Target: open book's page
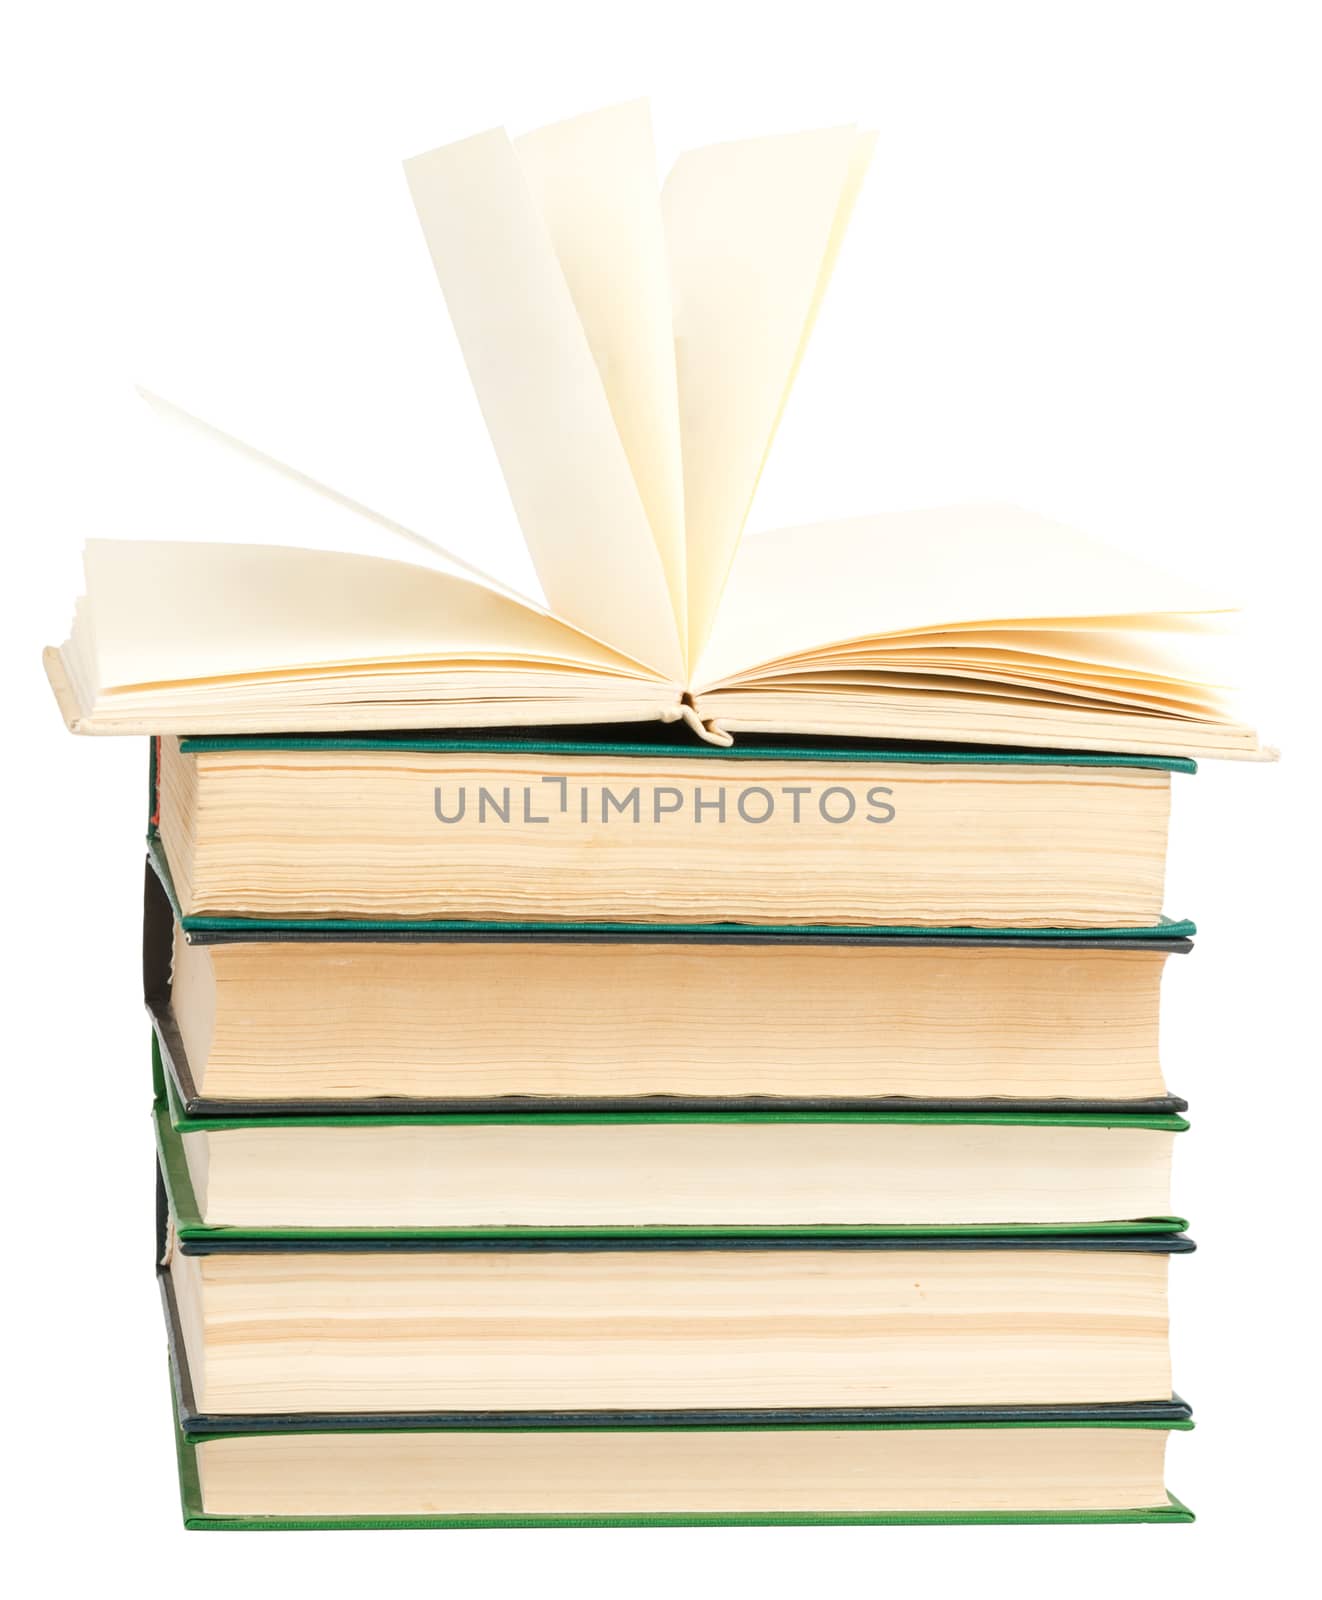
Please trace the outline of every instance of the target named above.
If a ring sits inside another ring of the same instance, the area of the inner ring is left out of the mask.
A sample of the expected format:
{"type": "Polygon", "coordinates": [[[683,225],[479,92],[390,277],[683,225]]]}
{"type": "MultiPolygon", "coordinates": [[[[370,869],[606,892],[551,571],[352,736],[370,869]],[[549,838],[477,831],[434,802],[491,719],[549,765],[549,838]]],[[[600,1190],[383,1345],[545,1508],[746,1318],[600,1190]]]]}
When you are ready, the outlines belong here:
{"type": "Polygon", "coordinates": [[[1097,543],[1047,519],[1012,507],[986,506],[888,514],[788,530],[749,539],[740,550],[712,634],[695,675],[696,687],[710,687],[760,666],[820,652],[836,656],[844,645],[902,634],[958,631],[961,624],[1013,623],[1028,626],[1071,618],[1095,633],[1099,620],[1209,613],[1231,608],[1194,582],[1097,543]]]}
{"type": "MultiPolygon", "coordinates": [[[[1120,625],[1041,628],[1033,624],[898,634],[850,647],[827,647],[822,651],[793,657],[796,667],[819,656],[836,664],[855,658],[882,665],[892,660],[956,665],[965,661],[1003,662],[1008,666],[1030,662],[1057,668],[1067,677],[1085,667],[1089,677],[1186,685],[1196,683],[1211,687],[1226,686],[1225,635],[1212,631],[1199,633],[1120,625]]],[[[753,669],[760,677],[768,669],[753,669]]]]}
{"type": "Polygon", "coordinates": [[[682,649],[687,649],[687,605],[683,478],[670,284],[650,113],[646,101],[637,101],[560,122],[519,138],[514,146],[546,223],[600,378],[665,570],[682,649]]]}
{"type": "Polygon", "coordinates": [[[678,682],[684,663],[665,569],[593,354],[536,195],[508,135],[497,129],[415,158],[405,165],[410,187],[454,325],[525,536],[550,605],[558,614],[594,635],[609,639],[678,682]]]}
{"type": "Polygon", "coordinates": [[[1224,700],[1224,602],[1198,585],[1012,507],[970,507],[858,519],[753,538],[741,549],[693,689],[696,711],[710,737],[725,741],[732,733],[779,732],[1161,754],[1264,757],[1255,733],[1237,722],[1224,700]]]}
{"type": "Polygon", "coordinates": [[[186,682],[323,667],[400,661],[511,664],[537,662],[645,679],[646,671],[555,619],[481,585],[406,563],[339,553],[268,546],[138,541],[90,541],[85,558],[90,610],[86,611],[98,689],[186,682]]]}
{"type": "Polygon", "coordinates": [[[148,406],[141,470],[155,493],[140,536],[173,541],[183,532],[209,536],[223,530],[228,541],[307,548],[409,561],[476,581],[541,611],[535,599],[427,535],[405,525],[166,398],[140,387],[138,393],[148,406]]]}
{"type": "Polygon", "coordinates": [[[683,155],[666,180],[662,198],[670,255],[685,483],[690,655],[696,657],[709,631],[769,448],[870,154],[872,138],[845,127],[716,145],[683,155]]]}

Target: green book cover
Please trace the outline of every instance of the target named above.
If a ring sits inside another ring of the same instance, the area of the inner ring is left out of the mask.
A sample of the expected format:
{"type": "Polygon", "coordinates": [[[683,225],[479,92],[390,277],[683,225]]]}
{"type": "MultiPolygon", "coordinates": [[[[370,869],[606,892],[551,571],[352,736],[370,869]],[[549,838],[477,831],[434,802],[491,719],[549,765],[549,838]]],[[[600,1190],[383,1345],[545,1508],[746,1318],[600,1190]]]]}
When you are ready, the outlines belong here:
{"type": "Polygon", "coordinates": [[[867,1225],[636,1227],[421,1227],[397,1228],[235,1227],[207,1224],[201,1217],[184,1153],[182,1134],[193,1132],[223,1133],[227,1129],[378,1126],[595,1125],[738,1123],[871,1123],[1048,1127],[1139,1128],[1178,1134],[1190,1126],[1182,1116],[1072,1113],[892,1111],[722,1111],[395,1113],[251,1116],[190,1116],[182,1108],[153,1035],[154,1124],[161,1171],[178,1238],[185,1243],[227,1239],[290,1240],[424,1238],[437,1239],[603,1238],[643,1236],[657,1238],[862,1238],[1133,1237],[1178,1234],[1188,1226],[1185,1219],[1173,1216],[1070,1225],[883,1226],[867,1225]]]}
{"type": "Polygon", "coordinates": [[[179,742],[184,753],[256,750],[382,750],[410,752],[470,752],[637,757],[693,757],[705,760],[798,760],[807,761],[910,762],[927,764],[1077,766],[1148,769],[1193,774],[1198,766],[1190,757],[909,742],[880,743],[845,737],[779,736],[748,744],[723,747],[675,734],[672,726],[646,724],[633,738],[621,739],[619,727],[606,726],[602,737],[591,737],[580,727],[559,738],[546,729],[458,733],[396,733],[332,735],[265,734],[189,736],[179,742]]]}
{"type": "MultiPolygon", "coordinates": [[[[594,1514],[503,1514],[352,1516],[220,1515],[205,1510],[197,1451],[206,1447],[208,1435],[183,1431],[175,1396],[175,1438],[184,1528],[193,1531],[321,1531],[348,1530],[769,1526],[933,1525],[1043,1525],[1144,1523],[1173,1524],[1194,1522],[1193,1512],[1169,1493],[1162,1503],[1125,1509],[868,1512],[791,1511],[594,1514]]],[[[737,1431],[755,1431],[771,1435],[810,1428],[824,1431],[866,1429],[878,1431],[1090,1428],[1189,1431],[1193,1420],[1114,1421],[1079,1419],[1059,1422],[985,1421],[954,1423],[858,1423],[740,1424],[737,1431]]],[[[236,1430],[212,1438],[256,1437],[267,1430],[236,1430]]],[[[659,1423],[651,1427],[610,1430],[640,1433],[675,1430],[659,1423]]],[[[554,1431],[595,1431],[586,1425],[554,1431]]]]}

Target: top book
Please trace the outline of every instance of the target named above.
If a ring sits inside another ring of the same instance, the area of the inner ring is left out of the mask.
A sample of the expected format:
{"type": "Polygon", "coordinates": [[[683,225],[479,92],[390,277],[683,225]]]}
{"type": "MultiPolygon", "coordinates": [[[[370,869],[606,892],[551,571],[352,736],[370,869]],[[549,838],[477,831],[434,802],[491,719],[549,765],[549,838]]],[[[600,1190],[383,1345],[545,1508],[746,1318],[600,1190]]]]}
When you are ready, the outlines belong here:
{"type": "MultiPolygon", "coordinates": [[[[1232,720],[1194,648],[1229,606],[1197,585],[1022,511],[987,506],[889,514],[784,530],[739,543],[756,486],[821,303],[872,151],[872,136],[844,127],[722,144],[684,154],[659,190],[648,109],[635,102],[512,139],[497,129],[417,157],[405,166],[422,227],[549,611],[424,539],[296,472],[298,482],[429,549],[430,567],[361,555],[247,544],[91,541],[71,638],[46,661],[67,724],[77,733],[234,733],[684,721],[717,745],[745,731],[1245,758],[1263,753],[1254,732],[1232,720]]],[[[200,422],[213,438],[258,453],[200,422]]]]}

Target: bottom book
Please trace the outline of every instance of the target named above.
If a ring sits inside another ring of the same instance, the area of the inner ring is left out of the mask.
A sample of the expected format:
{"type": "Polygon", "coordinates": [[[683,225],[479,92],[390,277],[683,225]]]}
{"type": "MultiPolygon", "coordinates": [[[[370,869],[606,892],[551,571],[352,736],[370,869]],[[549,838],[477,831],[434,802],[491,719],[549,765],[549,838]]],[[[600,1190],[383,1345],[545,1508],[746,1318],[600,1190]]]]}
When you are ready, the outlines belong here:
{"type": "Polygon", "coordinates": [[[790,1524],[1191,1522],[1192,1515],[1162,1484],[1167,1434],[1193,1423],[1164,1421],[808,1423],[711,1427],[617,1425],[601,1423],[532,1427],[435,1427],[403,1430],[177,1434],[184,1524],[197,1530],[758,1525],[790,1524]]]}

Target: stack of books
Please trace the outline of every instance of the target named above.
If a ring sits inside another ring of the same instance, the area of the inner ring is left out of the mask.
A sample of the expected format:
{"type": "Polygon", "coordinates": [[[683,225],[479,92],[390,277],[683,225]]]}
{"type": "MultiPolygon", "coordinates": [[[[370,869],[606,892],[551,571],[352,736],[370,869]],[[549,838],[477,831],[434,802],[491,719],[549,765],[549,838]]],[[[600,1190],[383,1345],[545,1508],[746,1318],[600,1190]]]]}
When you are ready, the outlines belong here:
{"type": "MultiPolygon", "coordinates": [[[[45,663],[67,725],[78,733],[153,736],[144,969],[153,1031],[165,1297],[187,1523],[204,1528],[576,1523],[1189,1520],[1163,1486],[1165,1441],[1192,1422],[1171,1384],[1166,1314],[1169,1258],[1192,1249],[1169,1197],[1171,1149],[1185,1124],[1157,1063],[1159,983],[1194,930],[1161,914],[1170,784],[1199,755],[1263,757],[1256,735],[1219,701],[1205,654],[1226,604],[1196,584],[1013,508],[966,506],[739,536],[862,182],[872,140],[850,127],[724,144],[683,156],[659,193],[647,110],[631,104],[510,141],[499,129],[409,162],[412,196],[548,606],[536,604],[407,528],[296,471],[364,539],[407,541],[414,561],[259,544],[92,542],[71,636],[45,663]]],[[[289,468],[163,404],[190,440],[291,493],[289,468]]]]}
{"type": "Polygon", "coordinates": [[[730,751],[654,738],[203,738],[157,743],[144,965],[156,1044],[156,1119],[164,1200],[161,1279],[170,1328],[187,1520],[197,1526],[950,1520],[1182,1520],[1161,1479],[1167,1434],[1191,1424],[1171,1385],[1165,1316],[1168,1258],[1191,1249],[1169,1199],[1172,1146],[1185,1125],[1157,1065],[1158,988],[1167,956],[1188,950],[1191,928],[1159,915],[1170,773],[1191,763],[1147,757],[752,746],[730,751]]]}

